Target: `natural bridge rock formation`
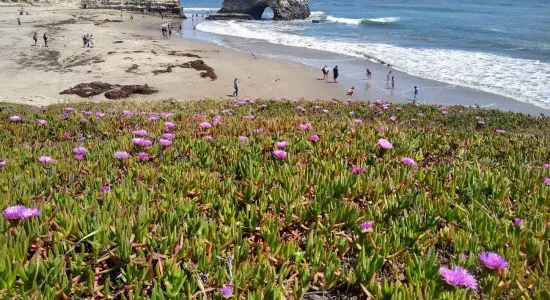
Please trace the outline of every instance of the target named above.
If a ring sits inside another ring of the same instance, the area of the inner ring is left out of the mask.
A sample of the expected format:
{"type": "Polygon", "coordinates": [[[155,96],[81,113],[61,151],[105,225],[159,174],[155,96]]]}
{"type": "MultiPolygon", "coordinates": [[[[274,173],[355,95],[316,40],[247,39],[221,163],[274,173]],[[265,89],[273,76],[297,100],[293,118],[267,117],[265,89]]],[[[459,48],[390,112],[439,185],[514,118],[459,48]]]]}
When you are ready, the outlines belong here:
{"type": "Polygon", "coordinates": [[[114,9],[133,11],[140,12],[151,12],[167,14],[180,14],[180,4],[178,0],[82,0],[81,5],[84,8],[114,9]]]}
{"type": "MultiPolygon", "coordinates": [[[[310,11],[308,3],[308,0],[224,0],[222,8],[218,13],[226,17],[234,13],[236,16],[249,15],[254,19],[261,19],[264,10],[268,7],[272,9],[274,13],[274,20],[283,20],[304,19],[310,17],[310,11]]],[[[216,19],[216,14],[213,14],[210,19],[216,19]]]]}

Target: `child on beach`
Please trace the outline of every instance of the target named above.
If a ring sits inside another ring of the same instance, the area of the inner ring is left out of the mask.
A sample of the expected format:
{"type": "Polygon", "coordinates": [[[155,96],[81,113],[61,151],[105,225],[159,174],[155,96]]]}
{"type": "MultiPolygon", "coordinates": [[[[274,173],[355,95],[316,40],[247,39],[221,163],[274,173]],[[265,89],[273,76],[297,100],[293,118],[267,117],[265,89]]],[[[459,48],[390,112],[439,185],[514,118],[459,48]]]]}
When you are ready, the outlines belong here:
{"type": "Polygon", "coordinates": [[[337,67],[336,65],[333,69],[333,72],[334,82],[337,83],[337,79],[339,75],[338,65],[337,67]]]}
{"type": "Polygon", "coordinates": [[[234,80],[234,90],[233,97],[238,97],[238,80],[236,77],[234,80]]]}
{"type": "Polygon", "coordinates": [[[347,91],[347,96],[349,96],[351,98],[353,96],[355,88],[353,87],[351,88],[347,91]]]}
{"type": "Polygon", "coordinates": [[[366,72],[368,80],[371,80],[372,78],[372,73],[370,69],[368,67],[366,71],[366,72]]]}

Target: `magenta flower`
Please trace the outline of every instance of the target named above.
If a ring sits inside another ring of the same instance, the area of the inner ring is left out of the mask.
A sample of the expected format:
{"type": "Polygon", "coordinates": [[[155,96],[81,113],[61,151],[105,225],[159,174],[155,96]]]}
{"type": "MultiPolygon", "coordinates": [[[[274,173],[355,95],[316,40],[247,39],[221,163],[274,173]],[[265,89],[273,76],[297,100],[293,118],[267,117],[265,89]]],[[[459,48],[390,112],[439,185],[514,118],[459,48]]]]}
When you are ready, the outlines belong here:
{"type": "Polygon", "coordinates": [[[133,115],[133,113],[131,111],[125,110],[124,109],[123,114],[125,117],[129,117],[133,115]]]}
{"type": "Polygon", "coordinates": [[[100,190],[101,193],[105,193],[110,191],[111,190],[111,186],[108,184],[106,185],[101,187],[100,190]]]}
{"type": "Polygon", "coordinates": [[[169,140],[165,139],[160,139],[159,142],[160,145],[164,147],[168,147],[173,143],[169,140]]]}
{"type": "Polygon", "coordinates": [[[361,124],[364,122],[360,119],[355,119],[353,120],[354,124],[361,124]]]}
{"type": "Polygon", "coordinates": [[[84,124],[88,122],[88,120],[84,118],[82,118],[78,121],[83,124],[84,124]]]}
{"type": "Polygon", "coordinates": [[[136,136],[142,137],[147,135],[148,134],[146,130],[135,130],[137,131],[133,131],[133,134],[136,136]]]}
{"type": "Polygon", "coordinates": [[[38,119],[36,120],[38,125],[43,126],[45,126],[47,123],[47,121],[42,119],[38,119]]]}
{"type": "Polygon", "coordinates": [[[72,107],[66,107],[64,110],[65,113],[72,113],[74,110],[74,108],[72,107]]]}
{"type": "Polygon", "coordinates": [[[5,209],[2,213],[6,218],[10,220],[27,219],[40,215],[40,209],[36,208],[28,208],[22,205],[19,205],[15,206],[10,206],[5,209]]]}
{"type": "Polygon", "coordinates": [[[543,166],[545,167],[543,168],[550,168],[550,164],[549,163],[545,163],[543,166]]]}
{"type": "Polygon", "coordinates": [[[20,219],[28,219],[40,215],[40,209],[38,208],[25,208],[20,214],[20,219]]]}
{"type": "Polygon", "coordinates": [[[83,111],[80,112],[83,114],[83,115],[88,117],[92,115],[92,113],[88,111],[83,110],[83,111]]]}
{"type": "Polygon", "coordinates": [[[9,119],[12,122],[19,122],[21,121],[21,117],[16,115],[12,115],[14,116],[10,116],[9,119]]]}
{"type": "Polygon", "coordinates": [[[134,145],[138,145],[144,147],[150,147],[152,145],[152,141],[146,139],[138,138],[134,138],[133,137],[132,142],[134,145]]]}
{"type": "Polygon", "coordinates": [[[277,158],[282,160],[287,158],[287,152],[283,150],[274,150],[273,153],[276,158],[277,156],[277,158]]]}
{"type": "Polygon", "coordinates": [[[439,271],[444,281],[451,285],[455,286],[459,286],[469,288],[475,290],[477,289],[477,281],[468,271],[461,267],[456,267],[449,269],[443,266],[444,267],[440,267],[439,271]]]}
{"type": "Polygon", "coordinates": [[[376,105],[375,103],[371,103],[368,105],[369,109],[373,109],[377,106],[376,105]]]}
{"type": "Polygon", "coordinates": [[[276,142],[276,144],[275,144],[277,148],[282,149],[286,148],[289,144],[289,142],[285,141],[279,141],[281,142],[276,142]]]}
{"type": "Polygon", "coordinates": [[[101,118],[105,116],[105,113],[97,112],[95,114],[96,118],[101,118]]]}
{"type": "Polygon", "coordinates": [[[383,102],[381,99],[379,99],[375,102],[380,105],[384,103],[383,102]]]}
{"type": "Polygon", "coordinates": [[[176,125],[174,123],[170,122],[165,122],[164,125],[164,129],[165,131],[169,131],[175,129],[176,127],[176,125]]]}
{"type": "Polygon", "coordinates": [[[366,169],[364,168],[359,167],[355,166],[353,166],[352,169],[352,174],[356,175],[357,174],[362,174],[364,173],[366,169]]]}
{"type": "Polygon", "coordinates": [[[77,154],[73,156],[74,159],[78,161],[80,161],[84,160],[84,155],[80,154],[77,154]]]}
{"type": "Polygon", "coordinates": [[[518,217],[517,217],[513,219],[514,223],[519,226],[522,226],[524,223],[523,219],[522,219],[518,217]]]}
{"type": "Polygon", "coordinates": [[[550,177],[546,177],[544,180],[544,182],[545,184],[550,186],[550,177]]]}
{"type": "Polygon", "coordinates": [[[249,140],[249,138],[245,136],[239,136],[239,140],[244,142],[249,140]]]}
{"type": "Polygon", "coordinates": [[[209,129],[213,126],[208,122],[203,122],[199,124],[200,128],[203,129],[209,129]]]}
{"type": "Polygon", "coordinates": [[[212,136],[208,135],[206,137],[205,135],[202,139],[206,141],[213,141],[214,139],[212,136]]]}
{"type": "Polygon", "coordinates": [[[55,161],[52,157],[48,156],[40,156],[38,159],[39,162],[43,164],[50,164],[55,162],[55,161]]]}
{"type": "Polygon", "coordinates": [[[219,116],[215,116],[215,118],[214,116],[212,120],[213,124],[217,125],[215,124],[221,124],[221,117],[219,116]]]}
{"type": "Polygon", "coordinates": [[[175,138],[175,135],[171,133],[165,133],[161,135],[161,138],[169,140],[171,140],[175,138]]]}
{"type": "Polygon", "coordinates": [[[390,108],[390,104],[383,104],[382,107],[383,110],[388,110],[390,108]]]}
{"type": "Polygon", "coordinates": [[[310,141],[315,142],[319,141],[320,137],[315,133],[313,134],[309,137],[309,139],[310,141]]]}
{"type": "Polygon", "coordinates": [[[397,117],[394,115],[393,115],[388,119],[392,122],[396,122],[397,121],[397,117]]]}
{"type": "Polygon", "coordinates": [[[351,116],[355,115],[355,111],[350,111],[349,114],[351,116]]]}
{"type": "Polygon", "coordinates": [[[6,161],[0,161],[0,167],[4,167],[6,165],[6,161]]]}
{"type": "Polygon", "coordinates": [[[117,159],[122,160],[127,159],[131,156],[125,151],[117,151],[114,153],[114,157],[117,159]]]}
{"type": "Polygon", "coordinates": [[[149,121],[154,122],[159,120],[160,119],[159,116],[154,115],[150,117],[149,120],[149,121]]]}
{"type": "Polygon", "coordinates": [[[417,163],[412,159],[408,157],[404,157],[402,160],[402,164],[403,163],[406,165],[410,165],[412,167],[417,167],[417,163]]]}
{"type": "Polygon", "coordinates": [[[507,132],[506,131],[501,129],[496,129],[495,132],[499,134],[503,134],[507,132]]]}
{"type": "Polygon", "coordinates": [[[225,298],[229,298],[233,296],[233,288],[229,286],[223,286],[223,287],[219,289],[219,291],[222,297],[225,298]]]}
{"type": "Polygon", "coordinates": [[[160,115],[162,118],[169,118],[173,116],[175,114],[171,113],[161,112],[160,115]]]}
{"type": "Polygon", "coordinates": [[[77,147],[73,148],[73,154],[78,154],[82,155],[87,153],[89,151],[86,148],[82,147],[77,147]]]}
{"type": "Polygon", "coordinates": [[[253,115],[245,115],[241,118],[248,120],[252,120],[255,119],[255,116],[253,115]]]}
{"type": "Polygon", "coordinates": [[[387,151],[387,150],[391,150],[393,147],[393,145],[387,140],[382,138],[378,140],[377,143],[380,148],[387,151]]]}
{"type": "Polygon", "coordinates": [[[149,154],[146,152],[140,152],[138,155],[138,156],[141,161],[145,161],[149,159],[149,154]]]}
{"type": "Polygon", "coordinates": [[[448,115],[448,111],[447,110],[443,110],[441,111],[443,115],[448,115]]]}
{"type": "Polygon", "coordinates": [[[373,229],[373,221],[366,221],[360,225],[360,229],[362,233],[371,232],[373,229]]]}
{"type": "Polygon", "coordinates": [[[482,252],[478,254],[478,258],[485,266],[486,267],[490,269],[502,270],[507,268],[508,264],[505,259],[496,253],[492,252],[482,252]]]}
{"type": "Polygon", "coordinates": [[[299,127],[301,130],[311,130],[313,128],[311,124],[309,123],[303,123],[305,124],[300,124],[299,127]]]}

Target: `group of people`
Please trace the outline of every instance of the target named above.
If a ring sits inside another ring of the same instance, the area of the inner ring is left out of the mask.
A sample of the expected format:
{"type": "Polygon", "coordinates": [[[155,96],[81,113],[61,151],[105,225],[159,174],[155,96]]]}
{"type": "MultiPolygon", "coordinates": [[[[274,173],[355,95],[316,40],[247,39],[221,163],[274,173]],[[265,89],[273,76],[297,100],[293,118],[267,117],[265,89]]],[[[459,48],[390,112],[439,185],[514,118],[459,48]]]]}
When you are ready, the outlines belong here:
{"type": "Polygon", "coordinates": [[[85,34],[83,37],[83,47],[93,48],[93,39],[94,39],[92,34],[85,34]]]}
{"type": "MultiPolygon", "coordinates": [[[[46,33],[44,33],[42,38],[43,38],[45,48],[46,47],[48,47],[48,37],[46,33]]],[[[35,32],[33,34],[34,46],[37,46],[38,38],[38,34],[39,33],[35,32]]]]}
{"type": "MultiPolygon", "coordinates": [[[[322,70],[323,75],[323,79],[326,80],[328,79],[329,75],[329,69],[327,65],[325,65],[322,70]]],[[[338,66],[335,66],[333,69],[333,75],[334,83],[337,83],[337,81],[339,74],[338,66]]]]}

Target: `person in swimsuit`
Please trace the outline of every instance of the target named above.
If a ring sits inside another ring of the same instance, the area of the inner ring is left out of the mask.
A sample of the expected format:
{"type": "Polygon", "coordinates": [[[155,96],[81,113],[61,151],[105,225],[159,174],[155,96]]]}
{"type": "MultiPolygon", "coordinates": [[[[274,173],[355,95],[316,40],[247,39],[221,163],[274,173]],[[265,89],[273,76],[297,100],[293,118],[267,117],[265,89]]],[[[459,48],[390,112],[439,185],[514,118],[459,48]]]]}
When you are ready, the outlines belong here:
{"type": "Polygon", "coordinates": [[[334,82],[337,83],[337,79],[339,75],[338,65],[337,67],[336,65],[333,69],[333,72],[334,82]]]}

